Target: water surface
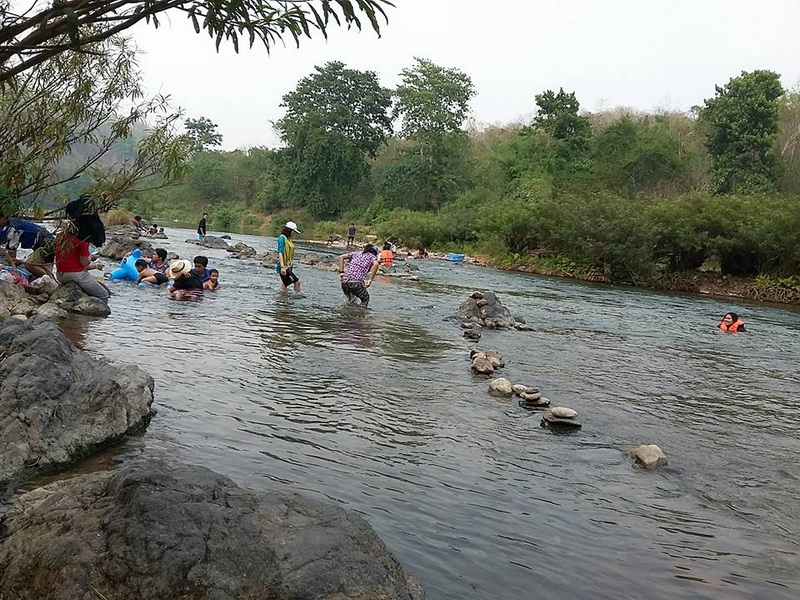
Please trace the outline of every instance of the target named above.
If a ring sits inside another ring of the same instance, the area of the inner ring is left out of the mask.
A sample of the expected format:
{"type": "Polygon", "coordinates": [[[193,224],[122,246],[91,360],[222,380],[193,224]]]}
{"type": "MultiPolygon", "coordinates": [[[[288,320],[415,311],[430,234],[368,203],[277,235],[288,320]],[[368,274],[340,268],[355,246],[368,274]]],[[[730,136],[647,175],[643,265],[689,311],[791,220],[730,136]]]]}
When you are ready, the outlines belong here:
{"type": "MultiPolygon", "coordinates": [[[[222,273],[223,290],[196,304],[171,301],[158,290],[115,284],[112,316],[71,332],[88,350],[140,365],[156,379],[156,416],[145,435],[128,443],[126,450],[164,449],[187,462],[206,465],[250,487],[291,489],[334,502],[364,516],[413,575],[423,582],[431,599],[734,598],[799,598],[800,465],[798,342],[800,313],[792,309],[598,286],[434,261],[421,261],[421,283],[377,279],[369,312],[344,306],[336,274],[298,266],[305,295],[280,295],[275,271],[216,250],[202,250],[222,273]],[[469,374],[468,345],[450,316],[473,289],[494,289],[512,312],[536,328],[533,332],[485,332],[480,348],[498,348],[508,360],[503,376],[540,387],[554,403],[577,409],[583,430],[560,436],[540,427],[540,415],[486,395],[486,381],[469,374]],[[647,473],[632,467],[623,452],[638,443],[658,443],[669,455],[670,467],[647,473]],[[723,313],[736,309],[747,323],[748,334],[724,335],[714,329],[723,313]]],[[[163,246],[189,259],[201,250],[182,241],[194,233],[170,229],[163,246]]],[[[271,238],[233,235],[261,251],[275,248],[271,238]]]]}

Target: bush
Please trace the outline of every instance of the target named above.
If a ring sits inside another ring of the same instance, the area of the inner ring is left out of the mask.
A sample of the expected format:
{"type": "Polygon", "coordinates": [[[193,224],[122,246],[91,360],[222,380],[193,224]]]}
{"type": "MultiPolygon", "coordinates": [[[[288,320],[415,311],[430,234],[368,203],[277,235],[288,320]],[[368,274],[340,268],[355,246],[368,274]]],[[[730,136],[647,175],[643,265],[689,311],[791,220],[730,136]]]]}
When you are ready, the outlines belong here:
{"type": "Polygon", "coordinates": [[[103,216],[103,220],[106,226],[123,225],[129,225],[135,215],[133,213],[123,209],[115,209],[110,211],[103,216]]]}

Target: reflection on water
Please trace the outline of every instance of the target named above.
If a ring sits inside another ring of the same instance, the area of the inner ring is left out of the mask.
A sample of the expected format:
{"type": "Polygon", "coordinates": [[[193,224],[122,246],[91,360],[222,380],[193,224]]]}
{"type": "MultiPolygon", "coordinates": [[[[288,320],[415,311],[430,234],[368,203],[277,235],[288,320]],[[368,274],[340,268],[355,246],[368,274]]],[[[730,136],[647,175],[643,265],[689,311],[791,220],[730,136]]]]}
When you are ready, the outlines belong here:
{"type": "MultiPolygon", "coordinates": [[[[799,452],[797,310],[587,285],[420,260],[422,283],[375,280],[369,311],[344,305],[336,274],[299,266],[305,295],[279,294],[275,271],[231,258],[224,251],[206,250],[212,266],[221,269],[223,289],[200,303],[171,303],[161,292],[116,284],[112,318],[69,329],[73,338],[90,350],[142,366],[155,377],[157,415],[144,437],[129,443],[124,451],[161,450],[210,467],[254,487],[287,487],[338,503],[364,515],[408,568],[426,585],[430,599],[505,598],[796,598],[800,576],[800,467],[793,458],[799,452]],[[540,387],[555,403],[578,409],[585,428],[573,435],[557,436],[539,426],[539,414],[487,396],[485,380],[471,376],[461,329],[447,318],[473,289],[494,289],[511,310],[535,328],[535,332],[485,332],[480,347],[498,347],[508,360],[503,376],[540,387]],[[632,469],[623,452],[637,443],[658,443],[669,455],[671,467],[650,473],[632,469]],[[735,307],[749,325],[747,335],[722,335],[714,329],[721,315],[735,307]]],[[[259,250],[271,249],[275,240],[234,235],[259,250]]],[[[197,254],[197,247],[171,241],[164,246],[185,256],[197,254]]],[[[190,232],[168,231],[173,241],[192,237],[190,232]]]]}

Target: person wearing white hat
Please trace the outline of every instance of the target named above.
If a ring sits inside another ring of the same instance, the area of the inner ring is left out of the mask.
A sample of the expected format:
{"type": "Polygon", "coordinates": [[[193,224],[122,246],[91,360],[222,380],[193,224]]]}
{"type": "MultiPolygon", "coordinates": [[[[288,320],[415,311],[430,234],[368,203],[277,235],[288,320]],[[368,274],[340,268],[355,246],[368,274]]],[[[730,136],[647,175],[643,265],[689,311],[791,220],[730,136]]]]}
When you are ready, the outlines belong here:
{"type": "Polygon", "coordinates": [[[292,221],[288,221],[283,228],[281,234],[278,238],[278,261],[276,265],[276,269],[281,279],[281,292],[286,292],[289,285],[293,285],[294,291],[298,293],[301,292],[301,283],[299,279],[293,271],[293,265],[294,245],[291,239],[294,233],[300,233],[296,223],[292,221]]]}
{"type": "Polygon", "coordinates": [[[166,273],[173,281],[169,289],[175,299],[197,299],[203,296],[203,285],[200,279],[193,271],[193,265],[189,260],[180,259],[172,262],[166,273]]]}

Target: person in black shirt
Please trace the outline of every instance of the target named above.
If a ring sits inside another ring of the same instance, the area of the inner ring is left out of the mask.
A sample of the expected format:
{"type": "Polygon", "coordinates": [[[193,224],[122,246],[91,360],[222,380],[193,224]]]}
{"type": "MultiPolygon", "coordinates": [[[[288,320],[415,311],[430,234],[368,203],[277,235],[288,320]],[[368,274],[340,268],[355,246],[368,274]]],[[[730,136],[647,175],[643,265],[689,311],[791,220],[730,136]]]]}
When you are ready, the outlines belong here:
{"type": "Polygon", "coordinates": [[[187,260],[177,260],[172,262],[168,271],[168,276],[174,280],[169,289],[174,299],[196,300],[201,298],[203,294],[203,285],[200,279],[192,270],[192,264],[187,260]]]}
{"type": "Polygon", "coordinates": [[[200,221],[199,221],[197,230],[198,238],[201,242],[203,240],[207,233],[206,218],[207,220],[208,214],[204,212],[200,221]]]}

